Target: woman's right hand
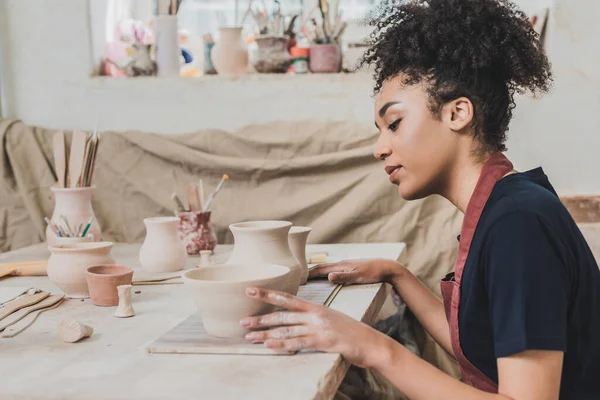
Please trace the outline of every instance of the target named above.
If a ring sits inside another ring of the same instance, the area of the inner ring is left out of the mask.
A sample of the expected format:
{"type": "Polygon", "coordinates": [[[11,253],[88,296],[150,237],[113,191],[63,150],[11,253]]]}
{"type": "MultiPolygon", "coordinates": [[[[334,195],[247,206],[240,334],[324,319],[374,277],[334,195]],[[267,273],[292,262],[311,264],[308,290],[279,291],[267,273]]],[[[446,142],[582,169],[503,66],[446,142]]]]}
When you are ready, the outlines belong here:
{"type": "Polygon", "coordinates": [[[311,269],[309,273],[309,279],[322,278],[328,278],[332,283],[341,284],[362,284],[384,282],[390,283],[393,279],[406,270],[404,266],[397,262],[386,259],[369,259],[367,260],[350,260],[333,263],[321,264],[311,269]]]}

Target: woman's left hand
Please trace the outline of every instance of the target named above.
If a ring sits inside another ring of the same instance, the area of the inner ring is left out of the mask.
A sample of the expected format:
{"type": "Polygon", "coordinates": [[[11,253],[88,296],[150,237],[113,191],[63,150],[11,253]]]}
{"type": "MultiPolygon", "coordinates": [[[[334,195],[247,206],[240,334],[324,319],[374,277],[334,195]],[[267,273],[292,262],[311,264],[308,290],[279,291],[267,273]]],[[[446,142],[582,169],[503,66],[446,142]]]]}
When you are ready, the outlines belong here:
{"type": "Polygon", "coordinates": [[[252,329],[275,328],[268,330],[250,332],[246,335],[246,339],[254,343],[264,342],[267,348],[290,351],[311,350],[341,354],[346,360],[360,367],[371,367],[374,363],[373,359],[379,352],[374,347],[378,343],[383,343],[376,336],[384,335],[365,324],[354,319],[344,314],[317,304],[311,303],[286,293],[256,288],[248,288],[247,295],[252,298],[290,310],[276,312],[267,315],[243,318],[240,322],[242,326],[252,329]]]}

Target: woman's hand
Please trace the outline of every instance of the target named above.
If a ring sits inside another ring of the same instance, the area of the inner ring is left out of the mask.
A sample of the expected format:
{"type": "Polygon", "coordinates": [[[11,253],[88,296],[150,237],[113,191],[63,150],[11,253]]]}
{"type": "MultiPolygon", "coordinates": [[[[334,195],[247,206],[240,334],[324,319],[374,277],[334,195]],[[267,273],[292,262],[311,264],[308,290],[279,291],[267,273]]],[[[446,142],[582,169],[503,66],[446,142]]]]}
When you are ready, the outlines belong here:
{"type": "Polygon", "coordinates": [[[362,284],[384,282],[390,283],[393,278],[399,275],[406,270],[400,263],[386,259],[370,259],[368,260],[351,260],[334,263],[322,264],[311,269],[309,273],[309,279],[323,277],[327,277],[331,282],[340,284],[343,283],[351,283],[362,284]]]}
{"type": "Polygon", "coordinates": [[[314,350],[341,354],[346,360],[360,367],[370,367],[376,362],[375,358],[385,354],[378,345],[386,346],[387,337],[369,326],[344,314],[317,304],[311,303],[286,293],[255,288],[248,288],[247,295],[252,298],[284,308],[291,311],[281,311],[266,315],[246,318],[240,321],[242,326],[253,329],[275,328],[268,330],[250,332],[246,335],[246,339],[254,343],[264,342],[267,348],[287,351],[314,350]]]}

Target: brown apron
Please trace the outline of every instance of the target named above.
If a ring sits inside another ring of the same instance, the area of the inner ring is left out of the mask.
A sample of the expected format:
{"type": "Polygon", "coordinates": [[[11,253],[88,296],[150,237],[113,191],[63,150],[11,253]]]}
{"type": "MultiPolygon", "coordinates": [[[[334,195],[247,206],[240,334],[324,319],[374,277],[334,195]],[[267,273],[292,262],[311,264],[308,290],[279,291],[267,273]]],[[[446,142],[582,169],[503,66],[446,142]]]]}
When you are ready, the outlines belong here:
{"type": "Polygon", "coordinates": [[[458,319],[460,300],[462,274],[467,259],[474,234],[484,207],[495,185],[499,180],[513,169],[512,163],[501,153],[494,153],[484,166],[472,196],[467,206],[461,231],[458,255],[453,276],[451,274],[441,282],[441,289],[446,316],[449,323],[451,342],[455,357],[459,364],[464,382],[481,390],[492,393],[497,393],[498,389],[497,384],[470,363],[464,355],[460,346],[458,319]]]}

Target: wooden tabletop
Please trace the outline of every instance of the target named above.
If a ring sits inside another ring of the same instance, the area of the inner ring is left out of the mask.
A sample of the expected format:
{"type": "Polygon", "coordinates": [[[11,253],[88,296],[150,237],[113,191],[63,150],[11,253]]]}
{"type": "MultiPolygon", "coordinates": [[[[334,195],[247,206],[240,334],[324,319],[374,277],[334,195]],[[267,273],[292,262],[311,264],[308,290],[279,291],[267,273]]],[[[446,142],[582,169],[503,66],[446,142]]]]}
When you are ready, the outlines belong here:
{"type": "MultiPolygon", "coordinates": [[[[112,316],[116,307],[95,307],[90,300],[68,299],[56,309],[42,314],[30,328],[14,338],[0,340],[0,398],[89,399],[252,399],[328,399],[333,397],[349,366],[339,355],[311,352],[287,356],[214,355],[188,354],[148,354],[146,346],[196,311],[182,285],[159,285],[155,286],[133,286],[133,303],[136,317],[122,319],[112,316]],[[58,325],[64,317],[74,318],[94,328],[94,335],[80,342],[72,344],[62,342],[58,335],[58,325]]],[[[386,285],[380,284],[343,287],[330,307],[370,324],[378,313],[387,295],[386,285]]],[[[397,259],[404,248],[404,243],[308,245],[307,253],[328,251],[330,260],[376,258],[397,259]]],[[[4,287],[34,287],[61,293],[46,277],[8,277],[0,280],[0,290],[4,287]]],[[[38,260],[50,256],[45,246],[38,245],[0,255],[0,262],[38,260]]],[[[138,244],[116,244],[112,253],[118,263],[139,269],[138,244]]],[[[214,261],[226,262],[232,246],[221,245],[216,248],[214,261]]],[[[186,268],[193,268],[200,260],[190,257],[186,268]]]]}

